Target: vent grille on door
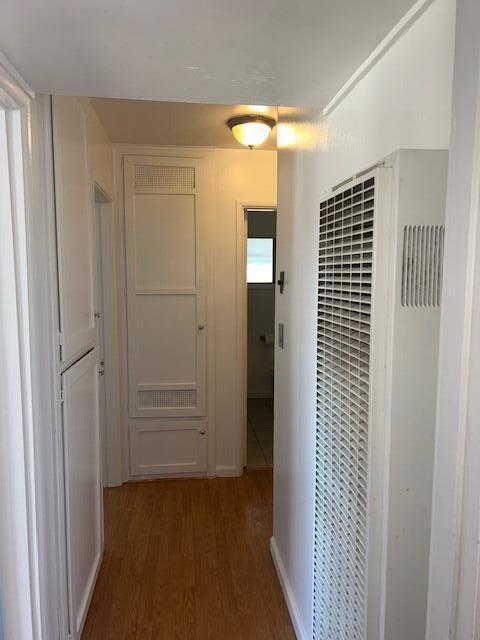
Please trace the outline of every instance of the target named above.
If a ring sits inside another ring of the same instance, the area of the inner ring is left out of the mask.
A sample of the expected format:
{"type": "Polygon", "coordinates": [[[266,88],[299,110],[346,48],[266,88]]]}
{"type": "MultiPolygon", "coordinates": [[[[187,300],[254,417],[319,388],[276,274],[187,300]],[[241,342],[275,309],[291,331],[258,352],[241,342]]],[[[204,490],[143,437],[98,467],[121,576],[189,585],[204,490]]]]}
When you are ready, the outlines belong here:
{"type": "Polygon", "coordinates": [[[154,165],[147,165],[137,164],[135,167],[135,190],[150,189],[180,190],[187,189],[191,190],[195,188],[195,167],[189,167],[162,166],[154,165]]]}
{"type": "Polygon", "coordinates": [[[444,225],[436,226],[408,226],[404,227],[401,295],[401,305],[407,307],[436,307],[440,306],[441,294],[444,240],[444,225]]]}
{"type": "Polygon", "coordinates": [[[320,217],[317,356],[317,405],[314,573],[314,640],[363,640],[365,632],[367,518],[369,378],[373,235],[374,219],[374,181],[373,177],[321,203],[320,217]]]}
{"type": "Polygon", "coordinates": [[[194,389],[181,389],[177,390],[147,390],[138,392],[138,405],[140,409],[172,408],[196,408],[197,404],[197,391],[194,389]]]}

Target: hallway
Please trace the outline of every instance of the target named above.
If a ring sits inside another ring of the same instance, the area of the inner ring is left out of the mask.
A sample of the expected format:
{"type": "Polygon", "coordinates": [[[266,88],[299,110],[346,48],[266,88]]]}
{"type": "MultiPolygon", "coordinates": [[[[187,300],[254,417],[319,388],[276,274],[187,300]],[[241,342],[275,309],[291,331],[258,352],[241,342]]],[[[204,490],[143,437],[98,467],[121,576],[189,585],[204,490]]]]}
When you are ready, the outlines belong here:
{"type": "Polygon", "coordinates": [[[220,478],[209,480],[175,480],[129,484],[105,491],[105,553],[82,638],[86,640],[119,640],[130,638],[145,640],[262,640],[287,640],[295,637],[269,550],[269,539],[272,528],[272,471],[246,471],[242,478],[220,478]]]}

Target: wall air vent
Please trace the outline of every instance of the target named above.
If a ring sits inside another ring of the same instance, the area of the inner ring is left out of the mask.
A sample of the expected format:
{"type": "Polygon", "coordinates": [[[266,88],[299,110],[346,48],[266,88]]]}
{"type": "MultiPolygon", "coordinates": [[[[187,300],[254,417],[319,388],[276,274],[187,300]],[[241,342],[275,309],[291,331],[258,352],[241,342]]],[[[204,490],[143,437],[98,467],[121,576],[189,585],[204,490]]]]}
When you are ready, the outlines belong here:
{"type": "Polygon", "coordinates": [[[140,409],[173,408],[195,408],[197,405],[197,391],[194,389],[170,389],[166,390],[147,390],[138,392],[138,405],[140,409]]]}
{"type": "Polygon", "coordinates": [[[320,207],[317,338],[316,439],[313,560],[313,640],[380,640],[384,638],[424,638],[427,622],[424,604],[428,598],[431,491],[431,479],[433,472],[439,330],[448,152],[402,149],[385,158],[379,165],[344,182],[320,207]]]}
{"type": "Polygon", "coordinates": [[[409,225],[404,228],[401,294],[401,304],[405,307],[436,307],[440,305],[441,295],[444,237],[444,225],[430,226],[416,226],[409,225]]]}
{"type": "Polygon", "coordinates": [[[314,565],[314,639],[362,640],[365,635],[368,460],[369,371],[375,189],[375,177],[370,177],[320,204],[319,268],[318,283],[316,475],[314,565]]]}
{"type": "Polygon", "coordinates": [[[161,165],[157,165],[135,164],[135,191],[139,191],[152,189],[179,190],[186,189],[191,190],[195,188],[195,167],[180,167],[161,165]]]}

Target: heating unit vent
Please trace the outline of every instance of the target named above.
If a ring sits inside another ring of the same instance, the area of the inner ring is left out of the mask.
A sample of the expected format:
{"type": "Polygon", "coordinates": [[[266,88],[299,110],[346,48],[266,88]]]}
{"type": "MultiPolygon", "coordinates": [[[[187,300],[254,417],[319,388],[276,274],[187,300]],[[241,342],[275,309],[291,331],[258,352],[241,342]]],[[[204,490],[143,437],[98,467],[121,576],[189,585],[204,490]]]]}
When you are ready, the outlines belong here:
{"type": "Polygon", "coordinates": [[[365,634],[368,456],[369,368],[375,178],[371,177],[320,204],[318,301],[316,466],[314,568],[314,640],[363,640],[365,634]]]}
{"type": "Polygon", "coordinates": [[[440,306],[441,294],[444,236],[444,225],[436,226],[408,226],[404,227],[401,296],[401,305],[407,307],[435,307],[440,306]]]}
{"type": "Polygon", "coordinates": [[[172,190],[195,189],[195,167],[189,167],[161,166],[153,165],[135,165],[135,189],[163,189],[172,190]]]}
{"type": "Polygon", "coordinates": [[[144,409],[169,408],[196,408],[197,398],[197,391],[194,389],[187,389],[173,390],[150,390],[138,392],[139,408],[144,409]]]}

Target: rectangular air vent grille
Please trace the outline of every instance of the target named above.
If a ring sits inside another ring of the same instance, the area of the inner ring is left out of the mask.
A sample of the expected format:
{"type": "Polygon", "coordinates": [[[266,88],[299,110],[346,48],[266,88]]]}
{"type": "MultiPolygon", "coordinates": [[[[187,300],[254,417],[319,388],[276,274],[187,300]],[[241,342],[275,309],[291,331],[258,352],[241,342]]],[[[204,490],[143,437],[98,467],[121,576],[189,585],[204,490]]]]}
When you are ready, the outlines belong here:
{"type": "Polygon", "coordinates": [[[373,177],[321,203],[320,212],[317,355],[317,402],[314,572],[314,640],[362,640],[365,636],[367,518],[370,331],[372,281],[375,183],[373,177]]]}
{"type": "Polygon", "coordinates": [[[401,297],[401,304],[405,307],[436,307],[440,305],[441,296],[444,238],[444,225],[436,226],[408,226],[404,227],[401,297]]]}
{"type": "Polygon", "coordinates": [[[197,400],[197,391],[194,389],[187,389],[173,390],[147,390],[138,392],[138,401],[139,409],[183,409],[196,408],[197,400]]]}
{"type": "Polygon", "coordinates": [[[156,189],[162,189],[174,191],[190,190],[195,188],[195,168],[193,167],[146,165],[137,164],[135,167],[135,190],[156,189]]]}

